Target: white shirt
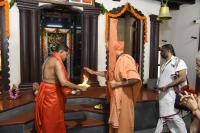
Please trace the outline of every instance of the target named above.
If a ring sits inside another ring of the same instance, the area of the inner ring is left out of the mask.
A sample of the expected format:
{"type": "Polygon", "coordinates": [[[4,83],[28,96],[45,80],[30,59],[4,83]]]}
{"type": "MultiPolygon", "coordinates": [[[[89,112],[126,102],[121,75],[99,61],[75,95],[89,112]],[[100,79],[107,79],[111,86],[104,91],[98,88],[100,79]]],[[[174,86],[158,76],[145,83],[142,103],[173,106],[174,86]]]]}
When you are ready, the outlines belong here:
{"type": "MultiPolygon", "coordinates": [[[[173,75],[177,72],[181,70],[182,70],[186,69],[187,72],[187,66],[183,60],[178,58],[179,57],[172,56],[171,59],[164,63],[161,68],[161,73],[158,82],[158,87],[163,87],[167,85],[172,82],[174,80],[172,75],[173,75]],[[178,63],[178,64],[175,63],[179,62],[178,63]]],[[[166,116],[171,115],[177,113],[178,110],[174,108],[175,99],[176,95],[174,89],[175,88],[169,88],[167,91],[163,92],[160,93],[159,98],[159,106],[160,116],[166,116]]],[[[187,81],[186,81],[182,83],[181,86],[187,85],[187,81]]]]}

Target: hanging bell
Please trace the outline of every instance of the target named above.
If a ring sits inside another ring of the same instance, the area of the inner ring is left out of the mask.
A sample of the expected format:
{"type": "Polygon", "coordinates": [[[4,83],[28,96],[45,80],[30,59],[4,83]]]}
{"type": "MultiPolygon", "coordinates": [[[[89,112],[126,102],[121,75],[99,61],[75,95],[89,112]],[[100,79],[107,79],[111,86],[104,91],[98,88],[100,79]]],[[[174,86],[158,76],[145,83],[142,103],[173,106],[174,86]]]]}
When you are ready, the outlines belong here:
{"type": "Polygon", "coordinates": [[[170,15],[169,10],[169,6],[168,8],[167,4],[162,4],[160,10],[158,18],[160,20],[167,20],[172,18],[170,15]]]}

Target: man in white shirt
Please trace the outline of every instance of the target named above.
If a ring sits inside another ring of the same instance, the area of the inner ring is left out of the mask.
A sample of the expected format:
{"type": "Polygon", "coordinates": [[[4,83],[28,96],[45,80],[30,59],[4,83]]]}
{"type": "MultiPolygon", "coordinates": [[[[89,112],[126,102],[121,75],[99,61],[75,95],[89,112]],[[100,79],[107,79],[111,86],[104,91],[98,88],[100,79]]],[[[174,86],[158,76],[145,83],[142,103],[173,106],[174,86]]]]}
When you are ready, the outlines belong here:
{"type": "Polygon", "coordinates": [[[172,45],[171,44],[167,44],[162,46],[161,51],[161,55],[162,57],[165,61],[161,67],[161,71],[160,76],[158,80],[158,87],[160,91],[159,96],[159,108],[160,118],[158,121],[155,133],[161,133],[163,130],[163,126],[165,122],[172,133],[187,133],[186,127],[184,122],[182,118],[179,115],[179,110],[178,110],[174,108],[175,100],[176,96],[174,88],[178,85],[179,86],[183,86],[187,85],[186,74],[187,76],[187,67],[184,61],[175,56],[174,50],[172,45]]]}

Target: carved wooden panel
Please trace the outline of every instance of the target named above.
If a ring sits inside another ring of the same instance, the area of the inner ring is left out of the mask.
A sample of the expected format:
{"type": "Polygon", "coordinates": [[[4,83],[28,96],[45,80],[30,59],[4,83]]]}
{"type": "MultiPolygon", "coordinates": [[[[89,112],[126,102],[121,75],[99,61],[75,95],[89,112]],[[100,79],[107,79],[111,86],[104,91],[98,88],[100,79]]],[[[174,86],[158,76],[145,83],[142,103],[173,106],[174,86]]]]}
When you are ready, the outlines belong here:
{"type": "MultiPolygon", "coordinates": [[[[40,82],[41,80],[40,47],[40,34],[40,26],[41,12],[41,8],[38,7],[38,1],[36,0],[17,0],[17,5],[19,9],[20,13],[20,44],[21,78],[21,88],[26,88],[32,86],[33,81],[34,82],[40,82]]],[[[85,66],[89,67],[96,70],[97,68],[97,63],[98,47],[97,43],[98,37],[97,35],[98,31],[98,16],[100,12],[99,9],[99,5],[95,3],[95,6],[84,6],[83,11],[79,11],[81,14],[81,21],[83,29],[82,30],[82,45],[80,46],[82,51],[81,52],[81,68],[85,66]]],[[[92,75],[89,77],[90,83],[90,84],[98,86],[99,84],[97,80],[97,77],[92,75]]],[[[58,10],[62,10],[62,6],[57,5],[60,9],[58,10]]],[[[72,10],[70,13],[73,14],[72,10]]],[[[66,4],[62,4],[60,5],[64,5],[66,4]]]]}
{"type": "Polygon", "coordinates": [[[150,24],[151,28],[150,26],[150,61],[149,74],[149,78],[157,78],[158,70],[158,58],[159,42],[159,22],[157,20],[157,16],[155,15],[150,15],[150,22],[151,20],[150,24]]]}

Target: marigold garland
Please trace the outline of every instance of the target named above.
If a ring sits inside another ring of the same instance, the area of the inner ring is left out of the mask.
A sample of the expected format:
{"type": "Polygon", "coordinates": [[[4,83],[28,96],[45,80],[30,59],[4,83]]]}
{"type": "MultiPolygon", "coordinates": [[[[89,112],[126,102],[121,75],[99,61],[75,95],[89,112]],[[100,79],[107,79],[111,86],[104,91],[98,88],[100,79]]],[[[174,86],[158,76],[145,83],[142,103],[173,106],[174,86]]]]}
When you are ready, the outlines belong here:
{"type": "Polygon", "coordinates": [[[137,19],[142,20],[143,20],[144,24],[144,41],[146,44],[147,40],[147,20],[146,16],[140,16],[130,4],[131,3],[126,3],[122,10],[118,13],[116,14],[114,14],[110,12],[106,13],[106,24],[105,29],[106,27],[105,32],[105,39],[107,43],[108,41],[108,21],[109,17],[117,18],[118,17],[125,13],[125,10],[126,12],[127,8],[130,8],[130,11],[137,19]]]}
{"type": "Polygon", "coordinates": [[[10,35],[9,26],[9,4],[7,0],[3,1],[0,1],[0,7],[4,7],[5,19],[5,23],[6,29],[5,30],[7,39],[9,39],[10,35]]]}

